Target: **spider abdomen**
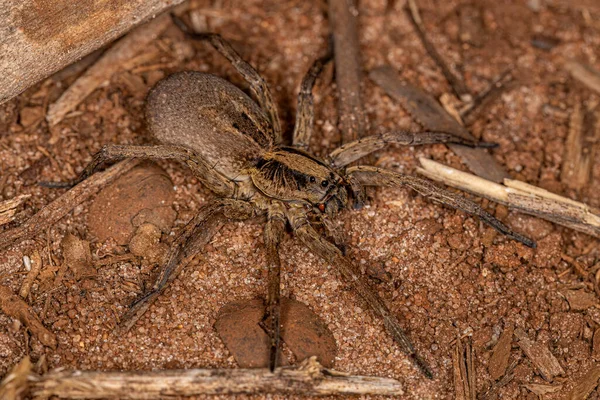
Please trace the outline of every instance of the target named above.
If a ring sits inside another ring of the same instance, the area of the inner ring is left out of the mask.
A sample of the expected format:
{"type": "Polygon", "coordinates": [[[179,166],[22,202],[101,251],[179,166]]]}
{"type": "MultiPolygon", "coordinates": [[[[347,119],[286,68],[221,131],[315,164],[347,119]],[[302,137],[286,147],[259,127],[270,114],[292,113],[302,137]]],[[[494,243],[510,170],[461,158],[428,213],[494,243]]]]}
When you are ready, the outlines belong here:
{"type": "Polygon", "coordinates": [[[243,169],[260,157],[262,153],[273,145],[273,129],[269,122],[268,118],[255,102],[236,86],[216,76],[197,72],[178,72],[160,81],[149,93],[146,104],[146,118],[150,132],[160,143],[187,147],[200,154],[220,172],[232,180],[244,179],[243,169]]]}

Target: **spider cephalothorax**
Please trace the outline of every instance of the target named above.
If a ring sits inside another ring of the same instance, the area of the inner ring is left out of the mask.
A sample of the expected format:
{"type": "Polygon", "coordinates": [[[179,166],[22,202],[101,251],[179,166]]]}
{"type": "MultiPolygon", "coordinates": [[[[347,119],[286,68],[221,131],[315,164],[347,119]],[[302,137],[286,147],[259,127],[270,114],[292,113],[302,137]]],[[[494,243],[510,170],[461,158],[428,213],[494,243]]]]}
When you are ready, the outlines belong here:
{"type": "Polygon", "coordinates": [[[280,321],[280,270],[279,245],[287,227],[308,246],[310,250],[334,266],[353,288],[384,321],[386,328],[395,340],[427,376],[433,376],[428,366],[417,354],[397,320],[360,272],[335,244],[330,242],[314,225],[316,220],[336,240],[329,221],[348,206],[353,196],[356,209],[364,202],[363,186],[381,186],[404,185],[431,199],[477,216],[502,233],[529,246],[535,246],[533,241],[514,232],[473,202],[439,187],[424,179],[369,166],[346,167],[357,160],[392,143],[408,145],[449,142],[472,146],[489,146],[489,144],[472,142],[443,132],[390,132],[366,137],[343,145],[332,152],[322,161],[306,151],[313,127],[312,86],[328,57],[317,60],[303,79],[298,100],[298,108],[291,146],[283,144],[278,114],[267,85],[257,72],[238,55],[229,44],[216,34],[199,34],[191,32],[181,20],[174,18],[175,23],[192,38],[207,40],[232,63],[248,82],[256,102],[235,86],[216,76],[197,72],[182,72],[171,75],[158,83],[149,93],[146,105],[146,115],[149,131],[162,144],[151,146],[109,145],[102,148],[76,181],[52,186],[69,186],[86,178],[106,162],[125,158],[172,159],[185,163],[200,181],[216,194],[216,198],[201,208],[198,213],[182,230],[169,252],[166,264],[151,291],[136,302],[122,319],[129,328],[175,276],[187,259],[204,246],[219,229],[223,220],[237,220],[259,215],[266,219],[265,242],[267,255],[268,287],[265,327],[271,339],[270,358],[271,370],[277,365],[280,321]]]}

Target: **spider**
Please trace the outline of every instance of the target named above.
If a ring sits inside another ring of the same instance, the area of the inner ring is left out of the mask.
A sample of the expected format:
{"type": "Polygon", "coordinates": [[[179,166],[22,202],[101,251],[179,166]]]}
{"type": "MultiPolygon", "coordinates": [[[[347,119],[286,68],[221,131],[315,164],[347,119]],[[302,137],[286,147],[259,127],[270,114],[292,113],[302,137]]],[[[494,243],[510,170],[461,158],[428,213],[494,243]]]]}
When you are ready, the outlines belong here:
{"type": "Polygon", "coordinates": [[[419,132],[397,131],[369,136],[340,146],[322,160],[307,151],[313,128],[314,116],[312,90],[316,79],[331,57],[331,53],[315,61],[302,80],[291,146],[284,144],[277,110],[265,80],[219,34],[195,32],[176,16],[172,16],[175,24],[189,37],[208,42],[232,64],[248,83],[256,101],[232,84],[214,75],[190,71],[175,73],[158,82],[148,95],[145,110],[148,129],[160,145],[104,145],[75,181],[44,183],[52,187],[70,187],[84,180],[107,163],[129,158],[177,160],[188,166],[196,177],[217,196],[203,206],[177,237],[167,256],[167,260],[151,290],[135,301],[122,319],[124,328],[129,329],[175,277],[189,258],[202,249],[226,220],[243,220],[253,217],[263,217],[266,221],[264,232],[268,275],[266,308],[263,325],[270,338],[269,365],[272,372],[278,363],[280,340],[280,275],[281,261],[278,249],[287,228],[315,254],[335,267],[350,285],[383,320],[387,331],[418,368],[429,378],[433,377],[430,367],[418,354],[398,321],[359,270],[344,254],[342,241],[333,228],[332,220],[343,210],[350,208],[360,209],[365,201],[364,186],[406,186],[426,197],[476,216],[503,234],[530,247],[536,246],[532,240],[513,231],[472,201],[439,187],[424,179],[366,165],[348,166],[361,158],[390,144],[413,145],[440,143],[456,143],[469,146],[492,147],[489,143],[471,141],[443,132],[419,132]]]}

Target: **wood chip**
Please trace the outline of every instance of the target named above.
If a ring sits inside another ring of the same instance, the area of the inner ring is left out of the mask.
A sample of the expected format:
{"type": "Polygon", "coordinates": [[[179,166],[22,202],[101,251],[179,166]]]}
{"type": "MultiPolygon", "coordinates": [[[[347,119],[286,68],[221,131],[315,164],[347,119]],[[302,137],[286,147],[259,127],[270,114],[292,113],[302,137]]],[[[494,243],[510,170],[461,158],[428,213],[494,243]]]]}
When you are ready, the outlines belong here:
{"type": "Polygon", "coordinates": [[[543,378],[551,383],[555,376],[562,375],[565,373],[562,367],[554,355],[550,351],[546,345],[530,340],[522,329],[516,329],[513,334],[519,339],[518,343],[520,347],[533,364],[538,370],[543,378]]]}
{"type": "Polygon", "coordinates": [[[583,289],[577,290],[568,290],[561,292],[566,298],[569,303],[571,310],[578,311],[587,309],[598,305],[598,301],[595,294],[588,292],[583,289]]]}
{"type": "Polygon", "coordinates": [[[16,212],[17,208],[27,199],[32,196],[28,194],[23,194],[25,195],[20,195],[15,197],[11,199],[0,202],[0,226],[12,221],[16,212]]]}
{"type": "Polygon", "coordinates": [[[600,366],[595,365],[583,376],[578,380],[570,393],[568,399],[571,400],[582,400],[587,398],[594,390],[598,385],[598,381],[600,378],[600,366]]]}
{"type": "Polygon", "coordinates": [[[505,327],[498,341],[493,350],[493,352],[488,363],[488,372],[493,380],[497,380],[504,376],[507,369],[511,351],[512,341],[514,329],[512,325],[505,327]]]}
{"type": "Polygon", "coordinates": [[[31,393],[34,398],[47,398],[54,396],[61,398],[95,398],[118,399],[182,398],[188,396],[215,394],[220,395],[274,393],[287,394],[286,398],[291,394],[302,396],[312,396],[335,395],[345,398],[350,395],[373,395],[394,396],[399,399],[404,393],[401,383],[394,379],[371,376],[356,376],[324,368],[312,357],[301,363],[298,367],[277,369],[274,374],[265,368],[257,369],[193,369],[185,370],[106,372],[76,370],[72,371],[57,370],[36,378],[31,384],[31,393]]]}
{"type": "Polygon", "coordinates": [[[533,393],[539,396],[542,396],[546,394],[554,393],[558,392],[562,389],[563,385],[557,385],[537,384],[534,383],[530,384],[524,384],[523,387],[524,387],[533,393]]]}

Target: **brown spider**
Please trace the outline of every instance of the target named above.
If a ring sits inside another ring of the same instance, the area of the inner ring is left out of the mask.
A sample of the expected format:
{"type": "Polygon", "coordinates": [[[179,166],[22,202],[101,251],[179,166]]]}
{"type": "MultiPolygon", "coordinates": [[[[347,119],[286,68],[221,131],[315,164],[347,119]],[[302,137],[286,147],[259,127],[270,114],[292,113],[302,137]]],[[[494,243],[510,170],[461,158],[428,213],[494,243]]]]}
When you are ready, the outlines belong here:
{"type": "Polygon", "coordinates": [[[125,328],[129,328],[177,275],[185,260],[201,249],[219,229],[223,220],[240,220],[260,216],[266,217],[264,236],[267,253],[268,289],[266,313],[263,321],[270,338],[270,369],[274,369],[278,362],[280,319],[280,260],[278,247],[287,226],[311,251],[336,267],[351,286],[383,320],[387,330],[423,373],[431,379],[432,373],[425,361],[420,358],[395,317],[360,272],[340,250],[340,241],[332,228],[331,219],[348,206],[351,196],[354,208],[360,208],[364,200],[364,186],[407,186],[424,196],[476,216],[502,233],[531,247],[536,246],[533,241],[513,231],[473,202],[422,179],[370,166],[346,167],[351,163],[390,144],[413,145],[439,143],[457,143],[469,146],[489,147],[489,144],[472,142],[443,132],[413,132],[399,131],[369,136],[343,145],[321,160],[306,151],[313,129],[313,110],[312,89],[317,77],[330,56],[316,60],[303,79],[298,99],[298,109],[291,147],[284,145],[277,111],[266,82],[221,36],[211,33],[195,33],[176,16],[173,21],[191,38],[209,41],[215,49],[225,56],[248,82],[257,102],[229,82],[215,76],[198,72],[180,72],[161,80],[148,94],[146,106],[146,118],[150,132],[162,144],[153,146],[105,145],[75,181],[63,183],[45,183],[46,187],[67,187],[81,182],[100,168],[104,163],[128,158],[151,159],[173,159],[185,163],[200,181],[216,194],[216,198],[202,207],[196,216],[183,228],[169,252],[166,264],[151,291],[135,302],[123,318],[125,328]],[[325,237],[315,228],[315,224],[324,229],[325,237]],[[326,236],[333,238],[333,244],[326,236]]]}

